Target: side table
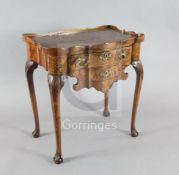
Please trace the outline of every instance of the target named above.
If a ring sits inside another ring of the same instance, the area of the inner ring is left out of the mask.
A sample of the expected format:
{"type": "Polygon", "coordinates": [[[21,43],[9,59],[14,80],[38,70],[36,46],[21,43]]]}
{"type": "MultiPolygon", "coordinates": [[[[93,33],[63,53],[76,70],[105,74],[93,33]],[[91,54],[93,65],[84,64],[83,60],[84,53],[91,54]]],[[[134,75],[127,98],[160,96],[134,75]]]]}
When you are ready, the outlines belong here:
{"type": "Polygon", "coordinates": [[[125,72],[125,68],[130,65],[132,65],[136,72],[136,83],[132,113],[131,124],[131,135],[135,138],[138,134],[135,126],[137,107],[138,107],[139,99],[143,77],[143,67],[140,58],[140,45],[144,38],[144,34],[137,34],[134,32],[128,32],[124,30],[121,30],[114,26],[106,25],[91,29],[74,29],[45,34],[27,33],[22,35],[28,47],[28,58],[25,69],[30,95],[32,106],[35,122],[35,129],[32,134],[36,138],[40,136],[39,118],[33,79],[33,72],[39,65],[45,68],[48,73],[48,81],[50,92],[54,123],[56,140],[56,153],[54,157],[54,162],[58,164],[63,162],[61,146],[61,127],[60,104],[59,96],[64,83],[63,82],[63,76],[75,77],[77,79],[77,83],[73,85],[73,89],[77,91],[83,88],[89,88],[94,87],[96,90],[104,93],[104,110],[103,115],[108,116],[110,115],[108,107],[108,93],[114,82],[127,79],[128,74],[125,72]]]}

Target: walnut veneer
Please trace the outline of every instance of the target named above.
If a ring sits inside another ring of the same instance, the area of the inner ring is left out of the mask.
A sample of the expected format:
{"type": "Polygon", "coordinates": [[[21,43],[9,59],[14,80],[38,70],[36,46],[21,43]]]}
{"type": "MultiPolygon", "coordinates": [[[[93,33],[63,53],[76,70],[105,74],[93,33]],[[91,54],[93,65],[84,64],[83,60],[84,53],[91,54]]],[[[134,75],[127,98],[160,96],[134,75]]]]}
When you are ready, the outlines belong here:
{"type": "Polygon", "coordinates": [[[77,91],[83,88],[87,88],[94,87],[95,89],[104,93],[104,109],[103,116],[109,116],[110,114],[108,108],[108,92],[115,81],[127,79],[127,73],[125,73],[125,68],[130,65],[132,65],[136,72],[136,84],[132,114],[131,125],[131,135],[135,138],[138,134],[135,125],[136,115],[139,99],[143,76],[143,68],[140,59],[140,44],[144,39],[144,34],[137,34],[134,32],[126,32],[125,30],[121,30],[114,26],[106,25],[107,26],[102,26],[92,29],[75,29],[45,34],[46,35],[41,34],[29,33],[23,35],[24,41],[26,42],[28,49],[28,60],[26,64],[26,75],[31,99],[35,122],[35,130],[32,132],[34,137],[40,137],[40,132],[38,112],[33,80],[33,72],[39,65],[45,68],[48,73],[48,80],[51,98],[52,107],[56,138],[56,153],[54,159],[55,163],[60,163],[63,161],[61,147],[61,130],[60,107],[60,100],[59,98],[60,92],[63,86],[63,82],[62,77],[65,76],[75,77],[77,79],[77,83],[72,87],[77,91]]]}

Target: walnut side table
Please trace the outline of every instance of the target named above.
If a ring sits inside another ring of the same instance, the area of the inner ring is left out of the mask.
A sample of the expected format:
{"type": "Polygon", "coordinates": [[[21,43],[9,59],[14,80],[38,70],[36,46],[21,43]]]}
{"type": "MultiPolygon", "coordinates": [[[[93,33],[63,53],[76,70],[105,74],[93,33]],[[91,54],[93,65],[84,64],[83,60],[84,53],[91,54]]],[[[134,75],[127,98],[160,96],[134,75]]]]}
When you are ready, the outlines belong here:
{"type": "Polygon", "coordinates": [[[56,139],[56,153],[54,157],[54,162],[58,164],[63,162],[61,146],[61,129],[60,106],[60,102],[59,98],[60,92],[63,86],[63,76],[75,77],[77,79],[77,83],[72,86],[77,91],[83,88],[87,88],[94,87],[96,90],[104,93],[104,109],[103,116],[109,116],[110,114],[108,108],[108,93],[114,82],[127,79],[127,75],[124,71],[127,66],[132,65],[136,72],[136,83],[131,122],[131,135],[135,138],[138,134],[135,125],[137,108],[138,106],[140,93],[143,77],[143,67],[140,58],[140,44],[144,39],[144,34],[137,34],[134,32],[126,32],[125,30],[121,30],[114,26],[106,25],[91,29],[78,29],[66,30],[58,32],[50,33],[44,35],[32,33],[23,34],[23,37],[28,47],[28,60],[25,68],[32,106],[35,122],[35,129],[32,134],[36,138],[40,136],[40,132],[38,112],[35,92],[33,80],[33,72],[39,65],[45,68],[48,73],[48,80],[50,92],[56,139]]]}

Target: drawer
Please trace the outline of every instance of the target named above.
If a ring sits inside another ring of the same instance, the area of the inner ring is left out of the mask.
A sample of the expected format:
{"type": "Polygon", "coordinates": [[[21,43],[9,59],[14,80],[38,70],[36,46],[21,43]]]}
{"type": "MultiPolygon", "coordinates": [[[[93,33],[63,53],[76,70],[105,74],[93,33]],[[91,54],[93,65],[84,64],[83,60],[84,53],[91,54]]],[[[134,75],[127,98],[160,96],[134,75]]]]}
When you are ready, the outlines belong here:
{"type": "Polygon", "coordinates": [[[112,66],[114,67],[104,68],[93,68],[89,69],[89,81],[102,81],[115,78],[116,76],[117,78],[119,73],[118,66],[112,66]]]}
{"type": "Polygon", "coordinates": [[[90,68],[95,67],[99,67],[108,65],[112,65],[114,62],[116,54],[116,51],[114,50],[110,51],[98,52],[95,52],[97,53],[93,52],[89,54],[88,67],[90,68]]]}
{"type": "Polygon", "coordinates": [[[122,63],[124,67],[130,65],[131,63],[132,50],[132,46],[130,46],[126,47],[118,48],[116,51],[116,60],[115,61],[119,63],[122,63]]]}

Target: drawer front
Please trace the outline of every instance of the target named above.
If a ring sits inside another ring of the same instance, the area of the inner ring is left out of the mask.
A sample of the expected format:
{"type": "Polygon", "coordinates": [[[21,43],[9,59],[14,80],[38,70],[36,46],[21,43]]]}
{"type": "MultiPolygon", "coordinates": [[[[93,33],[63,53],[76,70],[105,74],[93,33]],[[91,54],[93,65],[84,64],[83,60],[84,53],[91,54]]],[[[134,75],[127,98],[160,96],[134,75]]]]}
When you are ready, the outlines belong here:
{"type": "Polygon", "coordinates": [[[120,78],[121,70],[131,64],[131,60],[132,48],[131,46],[125,46],[127,47],[122,47],[114,50],[95,53],[91,53],[88,55],[84,55],[82,54],[70,56],[69,65],[68,64],[69,71],[69,75],[73,77],[80,77],[80,79],[86,79],[89,81],[104,81],[109,79],[120,78]]]}
{"type": "Polygon", "coordinates": [[[116,54],[116,51],[114,50],[110,51],[108,51],[92,53],[89,54],[88,67],[90,68],[95,67],[99,67],[107,65],[112,65],[114,62],[116,54]]]}
{"type": "Polygon", "coordinates": [[[112,66],[114,67],[104,68],[93,68],[89,69],[89,81],[104,81],[110,79],[117,78],[119,73],[118,66],[112,66]]]}
{"type": "Polygon", "coordinates": [[[129,47],[123,47],[116,50],[116,59],[115,61],[120,64],[122,64],[123,67],[125,67],[131,64],[132,49],[132,46],[127,46],[129,47]]]}

